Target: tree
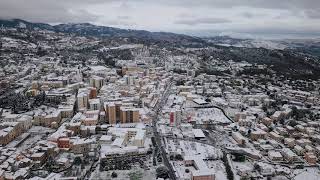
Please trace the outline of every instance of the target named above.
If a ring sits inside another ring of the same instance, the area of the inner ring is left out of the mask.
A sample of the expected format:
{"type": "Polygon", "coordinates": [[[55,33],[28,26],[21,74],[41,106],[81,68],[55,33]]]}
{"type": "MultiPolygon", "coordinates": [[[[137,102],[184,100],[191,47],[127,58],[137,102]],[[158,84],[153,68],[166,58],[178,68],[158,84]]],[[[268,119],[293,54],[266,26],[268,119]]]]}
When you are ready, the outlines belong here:
{"type": "Polygon", "coordinates": [[[227,176],[228,180],[234,180],[234,175],[232,169],[231,171],[231,167],[228,161],[227,155],[224,151],[223,153],[223,157],[222,160],[226,169],[227,176]]]}
{"type": "Polygon", "coordinates": [[[310,104],[306,104],[307,109],[308,108],[311,108],[313,106],[310,104]]]}
{"type": "Polygon", "coordinates": [[[100,126],[96,126],[95,130],[96,132],[101,131],[101,127],[100,126]]]}
{"type": "Polygon", "coordinates": [[[164,178],[165,179],[169,177],[169,170],[166,168],[168,167],[162,166],[161,166],[156,169],[156,173],[157,179],[159,177],[160,178],[164,178]]]}
{"type": "Polygon", "coordinates": [[[76,165],[80,165],[82,162],[81,158],[78,156],[76,158],[75,156],[74,163],[76,165]]]}
{"type": "Polygon", "coordinates": [[[183,160],[183,158],[181,154],[177,154],[175,158],[177,159],[175,160],[183,160]]]}
{"type": "Polygon", "coordinates": [[[111,176],[112,178],[116,178],[117,177],[117,173],[116,172],[112,172],[111,176]]]}
{"type": "Polygon", "coordinates": [[[184,85],[185,82],[182,80],[178,80],[180,81],[176,81],[176,84],[177,86],[184,85]]]}
{"type": "Polygon", "coordinates": [[[290,126],[294,127],[299,124],[294,120],[292,120],[287,124],[290,126]]]}
{"type": "Polygon", "coordinates": [[[267,112],[268,111],[268,107],[264,105],[263,104],[262,108],[264,112],[267,112]]]}
{"type": "Polygon", "coordinates": [[[236,153],[232,155],[234,155],[234,161],[237,162],[244,162],[245,160],[245,156],[241,154],[236,153]]]}
{"type": "Polygon", "coordinates": [[[259,173],[261,170],[261,166],[260,168],[259,164],[255,163],[254,166],[254,170],[257,170],[259,173]]]}
{"type": "Polygon", "coordinates": [[[240,180],[249,180],[250,178],[246,176],[242,177],[241,176],[240,180]]]}

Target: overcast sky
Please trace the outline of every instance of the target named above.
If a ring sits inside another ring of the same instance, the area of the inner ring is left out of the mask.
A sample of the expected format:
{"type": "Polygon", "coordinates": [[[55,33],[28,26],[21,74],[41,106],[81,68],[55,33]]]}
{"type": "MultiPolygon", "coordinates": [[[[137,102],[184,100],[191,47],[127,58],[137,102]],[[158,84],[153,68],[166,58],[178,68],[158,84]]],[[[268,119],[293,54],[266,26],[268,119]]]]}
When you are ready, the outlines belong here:
{"type": "Polygon", "coordinates": [[[55,24],[60,23],[78,23],[89,22],[94,24],[124,28],[137,29],[141,29],[153,31],[168,31],[202,36],[215,35],[231,35],[239,37],[279,37],[283,38],[300,37],[320,37],[320,0],[0,0],[0,18],[5,19],[20,18],[31,21],[55,24]]]}

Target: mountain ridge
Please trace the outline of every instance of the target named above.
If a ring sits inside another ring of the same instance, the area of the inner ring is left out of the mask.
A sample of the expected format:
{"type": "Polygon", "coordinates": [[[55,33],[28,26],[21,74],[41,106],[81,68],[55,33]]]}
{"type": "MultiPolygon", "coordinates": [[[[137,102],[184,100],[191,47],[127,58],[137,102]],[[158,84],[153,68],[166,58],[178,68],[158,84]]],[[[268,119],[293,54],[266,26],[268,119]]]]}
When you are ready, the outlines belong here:
{"type": "Polygon", "coordinates": [[[292,49],[297,50],[304,53],[308,53],[313,55],[320,56],[320,39],[292,39],[274,40],[260,39],[240,38],[236,38],[229,36],[223,36],[201,37],[187,35],[183,34],[168,32],[153,32],[145,30],[125,29],[107,26],[96,25],[89,23],[64,23],[55,25],[51,25],[46,23],[42,23],[32,22],[20,19],[0,19],[0,26],[11,28],[20,28],[23,26],[22,28],[26,28],[32,30],[40,29],[41,30],[48,30],[57,32],[68,33],[84,36],[107,37],[122,37],[143,39],[150,40],[163,41],[171,43],[180,43],[183,45],[198,44],[199,46],[204,45],[212,45],[229,46],[251,48],[255,48],[278,49],[282,50],[287,49],[292,49]]]}
{"type": "Polygon", "coordinates": [[[102,37],[112,37],[110,36],[143,38],[155,40],[161,40],[170,42],[181,41],[188,41],[198,43],[205,43],[205,41],[198,37],[190,36],[182,34],[178,34],[169,32],[153,32],[144,30],[124,29],[114,27],[104,26],[95,25],[90,23],[68,23],[64,24],[52,25],[44,23],[35,23],[19,19],[12,19],[10,20],[0,19],[0,26],[11,28],[25,28],[30,30],[34,30],[38,29],[43,30],[48,30],[57,32],[70,33],[80,35],[102,37]],[[25,27],[22,27],[24,23],[25,27]]]}
{"type": "MultiPolygon", "coordinates": [[[[287,47],[280,49],[276,48],[256,47],[255,41],[251,39],[238,39],[225,36],[206,38],[202,38],[179,34],[163,32],[151,32],[143,30],[129,30],[103,26],[98,26],[88,23],[77,23],[61,24],[53,26],[45,23],[29,23],[31,22],[15,19],[17,20],[0,20],[0,26],[19,28],[26,28],[32,30],[38,29],[49,30],[70,34],[74,34],[83,36],[109,37],[113,40],[121,40],[125,39],[126,43],[141,44],[148,46],[156,45],[157,48],[171,50],[174,52],[179,52],[194,51],[199,57],[201,56],[205,57],[204,62],[210,62],[213,59],[218,59],[222,61],[227,61],[232,60],[241,62],[244,61],[254,64],[258,64],[267,65],[276,71],[282,74],[292,75],[315,79],[320,77],[320,41],[315,41],[311,43],[307,41],[297,41],[289,42],[283,41],[279,42],[287,47]],[[241,46],[233,46],[238,43],[242,43],[241,46]],[[222,44],[231,44],[228,46],[223,46],[222,44]]],[[[212,67],[209,63],[203,67],[208,68],[212,67]]]]}

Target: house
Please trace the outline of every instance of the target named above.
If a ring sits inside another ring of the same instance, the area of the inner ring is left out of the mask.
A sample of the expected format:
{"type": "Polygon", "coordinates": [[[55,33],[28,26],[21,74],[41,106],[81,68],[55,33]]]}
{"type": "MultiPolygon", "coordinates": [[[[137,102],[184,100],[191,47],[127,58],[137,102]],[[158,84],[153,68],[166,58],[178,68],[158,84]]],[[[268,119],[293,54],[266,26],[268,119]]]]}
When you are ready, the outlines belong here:
{"type": "Polygon", "coordinates": [[[301,146],[297,145],[295,146],[294,147],[294,151],[299,155],[303,155],[305,151],[301,146]]]}
{"type": "Polygon", "coordinates": [[[85,118],[82,122],[83,125],[86,126],[94,126],[98,124],[99,118],[99,111],[97,110],[93,111],[87,111],[85,114],[85,118]]]}
{"type": "Polygon", "coordinates": [[[2,122],[0,125],[0,143],[1,145],[5,145],[9,143],[15,139],[17,137],[23,133],[23,124],[19,122],[2,122]]]}
{"type": "Polygon", "coordinates": [[[313,152],[314,154],[315,150],[312,146],[308,145],[306,145],[305,148],[306,152],[313,152]]]}
{"type": "Polygon", "coordinates": [[[112,140],[112,136],[110,135],[102,135],[100,139],[99,140],[100,143],[103,144],[111,144],[112,140]]]}
{"type": "Polygon", "coordinates": [[[305,127],[303,127],[303,126],[299,124],[300,125],[296,125],[295,127],[298,131],[303,132],[305,132],[305,127]]]}
{"type": "Polygon", "coordinates": [[[300,140],[296,140],[296,144],[297,144],[302,147],[305,147],[307,145],[312,145],[312,142],[308,139],[298,139],[300,140]]]}
{"type": "Polygon", "coordinates": [[[276,131],[281,135],[283,135],[281,136],[287,135],[287,130],[284,128],[280,127],[276,127],[276,131]]]}
{"type": "Polygon", "coordinates": [[[30,158],[34,161],[38,161],[40,163],[38,164],[43,164],[44,163],[46,159],[46,155],[45,152],[39,152],[32,154],[30,158]]]}
{"type": "Polygon", "coordinates": [[[239,132],[232,132],[232,136],[234,140],[239,144],[237,145],[245,145],[246,141],[246,138],[242,136],[239,132]]]}
{"type": "Polygon", "coordinates": [[[252,140],[265,139],[267,134],[266,132],[260,129],[256,129],[258,130],[253,131],[250,133],[250,137],[252,140]]]}
{"type": "Polygon", "coordinates": [[[315,165],[316,164],[318,159],[317,158],[315,154],[311,152],[307,152],[309,153],[305,153],[304,157],[306,161],[310,164],[315,165]]]}
{"type": "Polygon", "coordinates": [[[286,161],[290,162],[294,162],[294,161],[298,160],[298,157],[294,152],[287,148],[283,148],[281,151],[281,153],[286,161]]]}
{"type": "Polygon", "coordinates": [[[235,121],[237,122],[241,119],[246,119],[247,114],[245,113],[247,112],[237,112],[239,113],[235,113],[235,121]]]}
{"type": "Polygon", "coordinates": [[[279,142],[284,138],[275,132],[273,131],[269,133],[269,136],[273,139],[279,142]]]}
{"type": "Polygon", "coordinates": [[[205,138],[206,137],[201,129],[192,129],[192,131],[194,135],[195,139],[200,140],[205,138]]]}
{"type": "Polygon", "coordinates": [[[273,161],[282,161],[283,159],[283,157],[280,152],[274,151],[269,151],[268,154],[269,159],[273,161]]]}
{"type": "Polygon", "coordinates": [[[282,112],[281,111],[277,111],[272,115],[269,117],[274,121],[279,121],[283,116],[282,117],[282,112]]]}
{"type": "Polygon", "coordinates": [[[238,126],[251,127],[252,125],[252,121],[248,119],[239,119],[238,124],[240,125],[238,126]]]}
{"type": "Polygon", "coordinates": [[[100,110],[101,108],[101,104],[99,99],[89,99],[88,103],[89,101],[89,109],[94,111],[95,110],[100,110]]]}
{"type": "Polygon", "coordinates": [[[57,123],[59,124],[62,118],[61,113],[61,111],[56,109],[49,109],[45,111],[42,111],[36,112],[33,119],[33,123],[36,125],[47,127],[53,127],[51,126],[55,123],[57,123]]]}
{"type": "Polygon", "coordinates": [[[295,128],[291,126],[286,126],[286,128],[289,134],[290,132],[290,134],[293,133],[295,130],[295,128]]]}
{"type": "Polygon", "coordinates": [[[58,141],[58,147],[61,148],[70,148],[70,138],[66,137],[61,137],[63,138],[59,138],[58,141]]]}
{"type": "Polygon", "coordinates": [[[79,154],[88,153],[90,150],[91,144],[92,144],[95,142],[91,139],[87,139],[75,137],[74,138],[70,138],[70,148],[71,152],[76,153],[74,154],[79,154]]]}
{"type": "Polygon", "coordinates": [[[209,169],[207,165],[204,161],[202,156],[198,155],[194,155],[192,156],[185,156],[184,158],[184,162],[185,166],[192,166],[196,169],[191,172],[191,180],[215,180],[215,172],[211,169],[209,169]]]}
{"type": "Polygon", "coordinates": [[[262,119],[262,123],[267,126],[270,126],[273,122],[273,120],[271,118],[267,117],[266,117],[262,119]]]}
{"type": "Polygon", "coordinates": [[[295,144],[295,139],[293,138],[285,138],[284,140],[284,144],[292,148],[294,147],[296,143],[295,144]]]}

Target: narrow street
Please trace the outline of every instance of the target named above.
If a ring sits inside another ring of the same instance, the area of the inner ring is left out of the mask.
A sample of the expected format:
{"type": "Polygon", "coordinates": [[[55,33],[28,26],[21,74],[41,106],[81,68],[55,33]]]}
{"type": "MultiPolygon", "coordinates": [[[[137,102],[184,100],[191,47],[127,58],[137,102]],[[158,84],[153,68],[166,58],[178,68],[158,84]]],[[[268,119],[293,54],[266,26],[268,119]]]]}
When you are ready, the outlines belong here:
{"type": "Polygon", "coordinates": [[[158,117],[161,112],[162,108],[165,104],[168,98],[170,90],[169,92],[169,90],[172,84],[173,83],[170,83],[162,96],[161,99],[156,105],[154,109],[154,110],[156,113],[154,117],[152,117],[153,119],[153,131],[155,139],[156,144],[159,149],[160,147],[160,152],[162,156],[162,158],[164,165],[168,168],[169,172],[169,178],[172,180],[176,180],[175,171],[174,171],[172,166],[169,161],[167,156],[163,145],[162,144],[161,137],[158,132],[157,129],[157,125],[158,117]]]}

